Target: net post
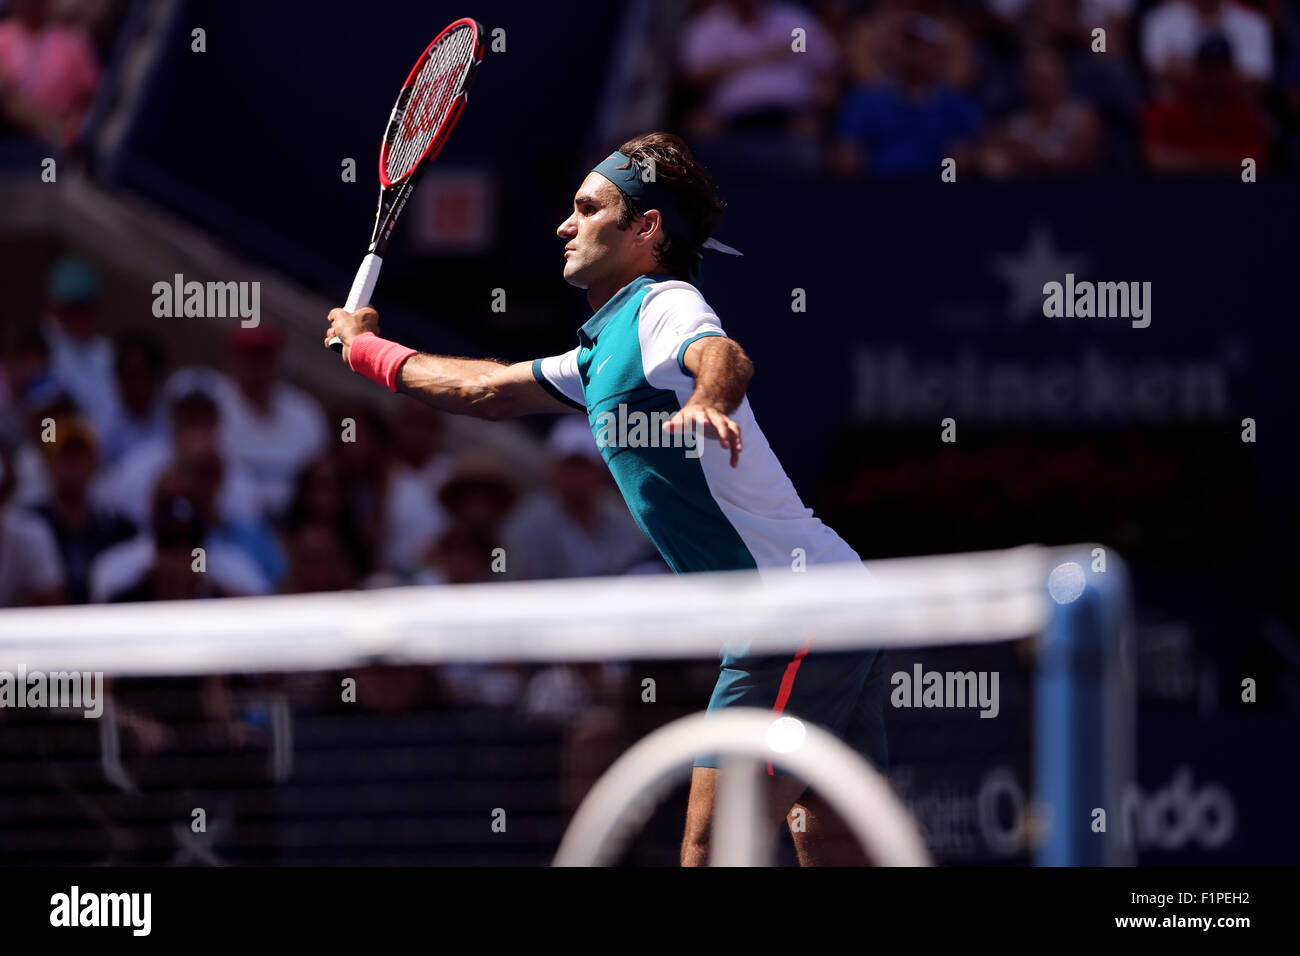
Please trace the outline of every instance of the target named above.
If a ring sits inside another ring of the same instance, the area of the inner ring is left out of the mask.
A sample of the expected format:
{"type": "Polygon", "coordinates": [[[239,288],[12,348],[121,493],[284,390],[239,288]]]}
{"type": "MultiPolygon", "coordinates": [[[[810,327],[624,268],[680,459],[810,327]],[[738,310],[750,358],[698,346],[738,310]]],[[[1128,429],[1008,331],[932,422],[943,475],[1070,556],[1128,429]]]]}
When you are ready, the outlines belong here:
{"type": "Polygon", "coordinates": [[[737,867],[770,866],[771,857],[767,831],[764,820],[758,761],[733,756],[725,759],[719,777],[717,803],[715,807],[710,842],[710,866],[737,867]]]}
{"type": "Polygon", "coordinates": [[[1036,864],[1046,866],[1100,866],[1133,865],[1131,842],[1124,839],[1122,815],[1123,795],[1135,779],[1134,737],[1136,709],[1132,655],[1130,586],[1126,565],[1111,549],[1085,546],[1056,552],[1047,586],[1050,614],[1042,635],[1034,691],[1036,727],[1034,750],[1035,792],[1047,811],[1046,828],[1037,846],[1036,864]],[[1095,830],[1101,825],[1097,810],[1105,810],[1105,830],[1095,830]]]}

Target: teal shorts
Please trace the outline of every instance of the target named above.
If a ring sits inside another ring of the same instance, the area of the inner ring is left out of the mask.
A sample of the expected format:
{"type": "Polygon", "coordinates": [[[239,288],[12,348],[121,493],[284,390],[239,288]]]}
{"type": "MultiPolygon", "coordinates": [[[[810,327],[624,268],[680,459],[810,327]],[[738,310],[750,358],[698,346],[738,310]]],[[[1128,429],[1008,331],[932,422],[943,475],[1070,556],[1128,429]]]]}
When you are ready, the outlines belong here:
{"type": "MultiPolygon", "coordinates": [[[[889,686],[881,651],[820,652],[801,655],[725,657],[707,709],[711,711],[727,707],[752,707],[770,711],[776,716],[790,716],[811,722],[835,735],[882,773],[888,773],[888,753],[883,714],[889,686]]],[[[719,754],[704,755],[694,762],[697,767],[719,767],[719,754]]],[[[768,769],[780,774],[780,767],[768,769]]]]}

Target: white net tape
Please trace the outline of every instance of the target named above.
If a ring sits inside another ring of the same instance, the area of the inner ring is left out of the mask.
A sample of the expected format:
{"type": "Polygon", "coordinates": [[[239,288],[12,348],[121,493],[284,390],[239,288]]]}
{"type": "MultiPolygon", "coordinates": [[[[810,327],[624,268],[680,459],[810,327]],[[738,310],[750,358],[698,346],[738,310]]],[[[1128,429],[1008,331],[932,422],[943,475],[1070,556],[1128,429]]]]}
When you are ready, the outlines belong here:
{"type": "Polygon", "coordinates": [[[427,663],[475,660],[550,661],[711,658],[728,642],[747,642],[750,653],[792,652],[809,639],[822,650],[994,641],[1026,636],[1041,631],[1049,612],[1048,580],[1053,568],[1078,550],[1031,546],[1004,551],[870,562],[867,574],[855,564],[799,572],[731,573],[401,588],[294,596],[15,610],[0,613],[0,662],[20,662],[31,670],[102,670],[108,673],[148,675],[331,669],[364,661],[427,663]]]}

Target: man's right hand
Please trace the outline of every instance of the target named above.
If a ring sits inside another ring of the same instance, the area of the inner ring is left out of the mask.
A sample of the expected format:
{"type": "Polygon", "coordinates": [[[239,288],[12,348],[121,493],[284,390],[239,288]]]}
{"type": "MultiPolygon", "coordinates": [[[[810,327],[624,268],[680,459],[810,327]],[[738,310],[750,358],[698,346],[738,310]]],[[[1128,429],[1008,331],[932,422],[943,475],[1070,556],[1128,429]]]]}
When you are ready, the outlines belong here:
{"type": "Polygon", "coordinates": [[[379,333],[378,316],[374,309],[367,306],[353,312],[349,312],[342,308],[332,309],[328,316],[331,325],[325,336],[324,344],[328,348],[332,338],[337,337],[343,342],[342,357],[345,363],[350,364],[349,360],[350,344],[355,337],[365,332],[379,333]]]}

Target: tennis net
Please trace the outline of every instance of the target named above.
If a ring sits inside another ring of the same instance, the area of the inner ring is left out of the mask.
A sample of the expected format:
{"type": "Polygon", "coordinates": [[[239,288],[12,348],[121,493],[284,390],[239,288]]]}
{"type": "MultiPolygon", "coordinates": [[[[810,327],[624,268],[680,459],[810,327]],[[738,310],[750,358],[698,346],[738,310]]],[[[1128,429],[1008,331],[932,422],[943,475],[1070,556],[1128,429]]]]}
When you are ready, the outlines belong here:
{"type": "MultiPolygon", "coordinates": [[[[689,767],[696,752],[727,750],[738,758],[773,759],[878,832],[863,836],[880,862],[1126,864],[1132,856],[1116,832],[1094,832],[1095,809],[1118,808],[1133,774],[1133,704],[1126,573],[1121,560],[1093,545],[900,559],[804,573],[659,576],[392,589],[262,598],[6,611],[0,615],[0,771],[0,863],[543,865],[558,862],[676,863],[689,767]],[[891,759],[884,776],[810,726],[781,736],[768,721],[700,724],[724,648],[744,646],[753,654],[792,654],[813,634],[817,652],[881,647],[891,690],[885,709],[891,759]]],[[[731,861],[760,861],[740,826],[722,840],[731,861]]]]}

